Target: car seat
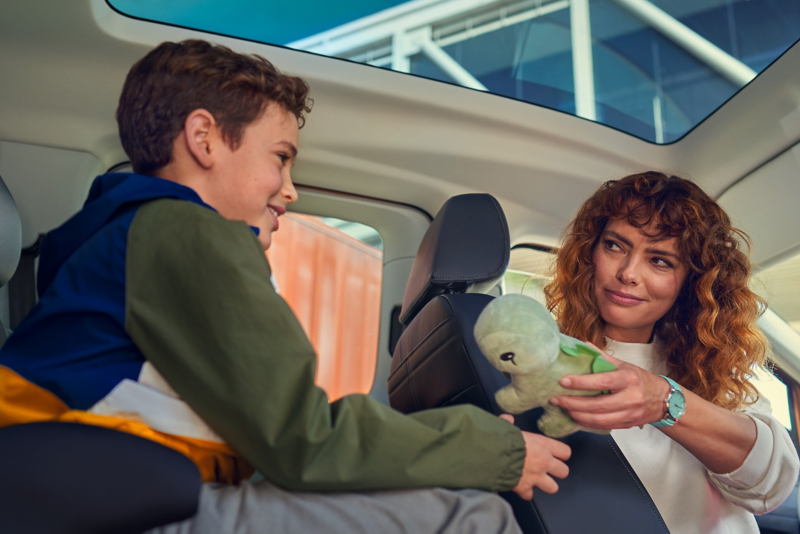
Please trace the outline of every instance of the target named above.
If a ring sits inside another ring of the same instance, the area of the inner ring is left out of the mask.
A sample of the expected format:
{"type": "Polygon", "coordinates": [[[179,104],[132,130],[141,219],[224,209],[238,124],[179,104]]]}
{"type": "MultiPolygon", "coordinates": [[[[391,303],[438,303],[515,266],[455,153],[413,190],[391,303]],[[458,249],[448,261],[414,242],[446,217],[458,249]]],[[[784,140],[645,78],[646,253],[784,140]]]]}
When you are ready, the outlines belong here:
{"type": "MultiPolygon", "coordinates": [[[[202,480],[195,464],[178,452],[146,439],[109,429],[73,423],[37,422],[0,428],[0,532],[7,534],[45,534],[140,533],[151,528],[189,518],[196,513],[202,480]]],[[[13,198],[0,177],[0,288],[8,282],[16,269],[21,249],[21,223],[13,198]]],[[[0,344],[5,341],[6,327],[0,321],[0,344]]]]}
{"type": "MultiPolygon", "coordinates": [[[[16,204],[1,177],[0,180],[0,289],[7,285],[16,270],[21,255],[22,239],[21,223],[16,204]]],[[[0,316],[0,346],[1,348],[10,332],[0,316]]]]}
{"type": "MultiPolygon", "coordinates": [[[[404,413],[458,404],[469,403],[495,414],[503,413],[495,402],[494,393],[509,382],[482,354],[474,339],[474,325],[483,308],[494,298],[486,294],[503,276],[509,261],[509,232],[504,214],[497,200],[486,194],[469,194],[450,198],[435,217],[420,246],[409,278],[399,321],[406,327],[394,350],[388,386],[391,406],[404,413]]],[[[511,505],[522,530],[529,534],[554,534],[635,532],[640,534],[669,532],[652,500],[612,437],[579,432],[563,439],[572,449],[569,477],[558,481],[559,490],[554,496],[535,489],[533,500],[525,502],[512,492],[500,493],[511,505]]],[[[516,416],[515,424],[523,430],[539,433],[535,423],[541,412],[540,408],[516,416]]]]}

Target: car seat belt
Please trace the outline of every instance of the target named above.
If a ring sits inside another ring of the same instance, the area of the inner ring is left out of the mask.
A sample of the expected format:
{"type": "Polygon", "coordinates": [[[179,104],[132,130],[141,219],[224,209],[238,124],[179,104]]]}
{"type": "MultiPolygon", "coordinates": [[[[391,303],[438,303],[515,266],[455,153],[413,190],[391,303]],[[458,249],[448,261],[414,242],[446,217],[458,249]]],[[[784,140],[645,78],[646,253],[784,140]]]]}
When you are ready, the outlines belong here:
{"type": "Polygon", "coordinates": [[[9,313],[10,327],[12,331],[20,324],[37,302],[36,283],[36,259],[39,255],[41,244],[45,236],[41,233],[35,243],[28,247],[22,249],[18,266],[8,285],[9,313]]]}

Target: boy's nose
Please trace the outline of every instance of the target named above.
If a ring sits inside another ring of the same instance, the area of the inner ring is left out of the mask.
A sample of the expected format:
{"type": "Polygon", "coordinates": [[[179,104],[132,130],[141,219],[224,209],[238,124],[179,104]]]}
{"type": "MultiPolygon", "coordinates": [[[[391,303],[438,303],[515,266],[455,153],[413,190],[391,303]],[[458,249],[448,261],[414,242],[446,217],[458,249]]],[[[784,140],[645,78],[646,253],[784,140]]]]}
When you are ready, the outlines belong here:
{"type": "Polygon", "coordinates": [[[299,195],[289,175],[284,178],[282,189],[281,187],[281,196],[286,200],[287,204],[293,203],[297,201],[299,197],[299,195]]]}

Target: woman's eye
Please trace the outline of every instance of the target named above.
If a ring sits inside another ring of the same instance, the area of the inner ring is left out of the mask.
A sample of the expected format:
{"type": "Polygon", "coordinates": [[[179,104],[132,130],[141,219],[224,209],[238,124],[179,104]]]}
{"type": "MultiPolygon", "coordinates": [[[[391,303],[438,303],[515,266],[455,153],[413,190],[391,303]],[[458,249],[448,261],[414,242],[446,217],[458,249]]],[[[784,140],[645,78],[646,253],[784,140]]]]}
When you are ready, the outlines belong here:
{"type": "Polygon", "coordinates": [[[653,262],[656,266],[661,267],[672,268],[673,266],[671,263],[666,260],[662,258],[653,258],[653,262]]]}
{"type": "Polygon", "coordinates": [[[610,240],[606,240],[605,243],[605,248],[611,251],[620,250],[620,246],[615,242],[610,240]]]}

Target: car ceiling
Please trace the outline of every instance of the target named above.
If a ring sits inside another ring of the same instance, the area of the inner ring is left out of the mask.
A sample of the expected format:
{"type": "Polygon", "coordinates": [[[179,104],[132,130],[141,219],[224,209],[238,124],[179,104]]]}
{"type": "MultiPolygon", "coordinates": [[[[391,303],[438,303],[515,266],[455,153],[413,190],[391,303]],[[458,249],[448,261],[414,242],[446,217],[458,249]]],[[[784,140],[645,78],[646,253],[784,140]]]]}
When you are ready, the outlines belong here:
{"type": "MultiPolygon", "coordinates": [[[[106,169],[127,160],[119,142],[114,115],[120,90],[129,67],[160,41],[202,38],[267,57],[285,72],[307,78],[316,104],[301,134],[300,156],[292,177],[300,184],[410,204],[433,214],[452,195],[475,191],[489,192],[499,199],[506,212],[514,243],[527,242],[552,245],[581,202],[604,181],[635,172],[652,169],[691,178],[716,198],[754,171],[793,147],[800,139],[800,47],[795,46],[709,118],[676,143],[660,146],[570,115],[505,98],[387,70],[292,50],[131,19],[114,11],[102,0],[4,0],[0,6],[0,137],[1,141],[53,147],[92,154],[106,169]]],[[[76,183],[65,178],[63,188],[74,189],[76,183]]]]}

